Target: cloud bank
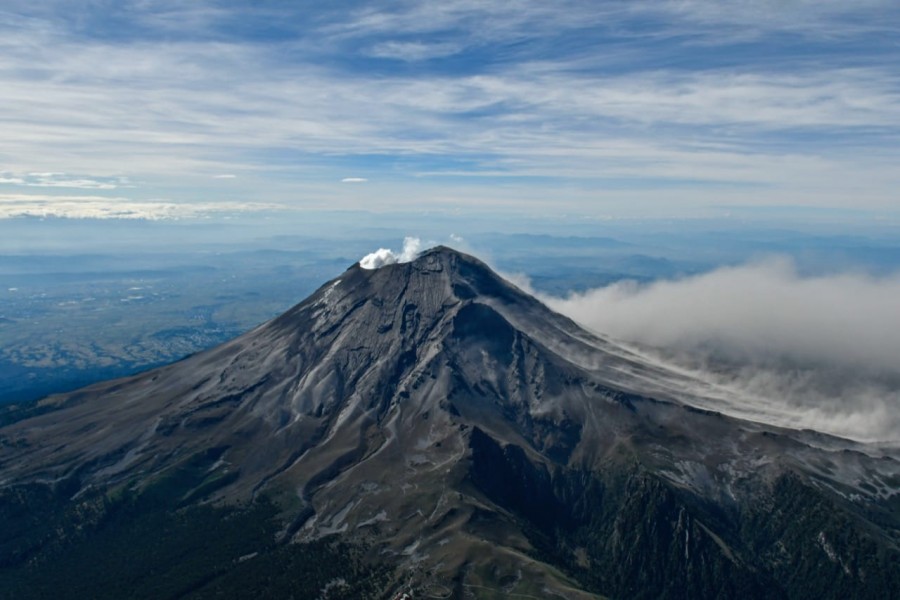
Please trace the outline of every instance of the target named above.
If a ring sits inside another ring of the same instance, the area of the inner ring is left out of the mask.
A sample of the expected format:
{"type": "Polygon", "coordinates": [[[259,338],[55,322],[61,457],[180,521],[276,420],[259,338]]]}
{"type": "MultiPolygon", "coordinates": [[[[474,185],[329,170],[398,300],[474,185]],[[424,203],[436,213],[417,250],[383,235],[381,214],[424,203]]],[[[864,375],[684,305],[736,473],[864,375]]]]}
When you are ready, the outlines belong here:
{"type": "Polygon", "coordinates": [[[707,407],[738,416],[795,428],[809,428],[861,440],[900,442],[900,274],[878,278],[858,273],[843,273],[820,276],[801,276],[789,260],[776,259],[759,263],[720,269],[700,275],[642,285],[627,281],[562,298],[541,296],[545,304],[594,330],[640,346],[649,356],[664,359],[719,385],[727,394],[707,407]]]}
{"type": "Polygon", "coordinates": [[[2,172],[0,176],[0,184],[8,184],[28,187],[47,188],[66,188],[96,190],[111,190],[119,188],[136,187],[125,177],[102,177],[73,175],[60,172],[40,172],[18,173],[2,172]]]}
{"type": "Polygon", "coordinates": [[[398,263],[405,263],[414,260],[421,252],[422,248],[422,244],[420,239],[416,237],[406,237],[404,240],[403,249],[398,253],[386,248],[381,248],[376,251],[365,256],[359,263],[362,268],[370,270],[379,268],[383,266],[398,263]]]}
{"type": "Polygon", "coordinates": [[[219,202],[178,203],[165,201],[140,201],[122,197],[88,196],[61,196],[18,194],[0,194],[0,219],[24,217],[86,219],[120,219],[169,220],[203,218],[239,213],[246,213],[279,210],[284,210],[285,206],[269,203],[223,201],[219,202]]]}
{"type": "Polygon", "coordinates": [[[900,374],[900,275],[884,278],[849,273],[814,277],[800,277],[787,259],[722,269],[692,277],[643,285],[628,281],[564,298],[547,299],[550,306],[597,330],[619,338],[662,347],[721,347],[736,357],[767,355],[888,370],[900,374]]]}

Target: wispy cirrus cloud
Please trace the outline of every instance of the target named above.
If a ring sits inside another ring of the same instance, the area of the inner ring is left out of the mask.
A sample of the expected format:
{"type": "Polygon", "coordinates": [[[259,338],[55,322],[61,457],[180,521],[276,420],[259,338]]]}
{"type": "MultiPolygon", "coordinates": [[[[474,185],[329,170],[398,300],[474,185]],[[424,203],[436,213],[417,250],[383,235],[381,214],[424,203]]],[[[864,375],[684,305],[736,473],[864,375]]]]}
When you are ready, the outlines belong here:
{"type": "MultiPolygon", "coordinates": [[[[771,3],[655,2],[543,3],[522,0],[503,6],[461,0],[441,3],[364,4],[339,11],[323,6],[311,18],[291,19],[291,8],[230,7],[209,3],[126,3],[104,13],[85,5],[79,21],[60,19],[56,11],[14,1],[7,7],[0,45],[0,101],[9,108],[1,117],[0,157],[11,181],[27,172],[122,173],[146,186],[196,185],[191,178],[224,179],[223,174],[241,172],[241,189],[287,194],[299,168],[324,182],[342,178],[338,171],[375,161],[389,176],[428,193],[434,176],[445,186],[454,179],[532,178],[520,188],[523,194],[538,184],[560,189],[560,180],[616,189],[670,189],[680,204],[711,202],[710,185],[718,186],[716,203],[749,202],[745,186],[762,186],[776,199],[795,195],[803,203],[838,204],[850,195],[873,206],[890,206],[900,130],[900,74],[897,50],[876,41],[896,28],[885,14],[900,14],[890,2],[792,4],[779,10],[771,3]],[[268,22],[265,36],[255,26],[268,22]]],[[[70,187],[112,190],[113,178],[71,177],[70,187]]],[[[574,193],[569,202],[591,207],[574,193]]]]}
{"type": "Polygon", "coordinates": [[[755,0],[751,2],[702,0],[664,0],[660,2],[637,2],[633,8],[637,12],[653,14],[673,20],[683,29],[699,32],[708,31],[711,35],[717,28],[720,34],[725,33],[732,35],[737,31],[743,40],[764,36],[774,33],[789,33],[833,41],[854,36],[878,34],[892,34],[900,31],[900,26],[891,16],[897,15],[897,6],[889,0],[864,0],[850,4],[839,0],[794,0],[790,2],[780,2],[776,0],[755,0]],[[721,27],[729,28],[723,33],[721,27]]]}
{"type": "Polygon", "coordinates": [[[368,54],[374,57],[413,62],[449,56],[457,53],[462,49],[461,45],[454,43],[434,43],[412,42],[389,41],[378,43],[369,50],[368,54]]]}

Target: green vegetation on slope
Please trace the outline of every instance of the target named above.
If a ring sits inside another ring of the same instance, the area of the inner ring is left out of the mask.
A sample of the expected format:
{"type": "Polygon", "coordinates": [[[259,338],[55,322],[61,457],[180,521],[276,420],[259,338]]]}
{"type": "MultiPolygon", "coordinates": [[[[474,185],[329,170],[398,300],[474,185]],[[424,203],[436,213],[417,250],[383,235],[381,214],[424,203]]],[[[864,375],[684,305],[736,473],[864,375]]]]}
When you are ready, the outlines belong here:
{"type": "Polygon", "coordinates": [[[377,597],[391,577],[390,569],[364,561],[362,548],[331,538],[304,544],[280,544],[275,541],[281,526],[275,505],[265,499],[243,507],[216,507],[208,504],[177,508],[181,497],[200,481],[186,476],[195,465],[191,465],[141,492],[125,491],[113,498],[95,492],[70,502],[73,486],[58,485],[54,490],[40,484],[0,490],[0,531],[4,532],[0,546],[0,599],[132,598],[315,598],[323,595],[328,599],[377,597]]]}

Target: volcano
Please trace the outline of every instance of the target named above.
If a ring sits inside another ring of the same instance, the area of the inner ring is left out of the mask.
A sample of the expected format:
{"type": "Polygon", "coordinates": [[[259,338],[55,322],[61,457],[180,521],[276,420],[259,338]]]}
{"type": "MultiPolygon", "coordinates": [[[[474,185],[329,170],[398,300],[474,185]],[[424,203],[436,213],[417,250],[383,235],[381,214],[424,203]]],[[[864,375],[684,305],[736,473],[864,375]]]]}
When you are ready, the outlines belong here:
{"type": "Polygon", "coordinates": [[[0,597],[255,597],[336,598],[449,597],[676,598],[900,598],[900,462],[897,450],[735,418],[699,407],[713,386],[585,330],[502,279],[476,258],[439,246],[406,263],[367,270],[356,264],[284,314],[232,341],[168,366],[4,411],[0,421],[0,597]]]}

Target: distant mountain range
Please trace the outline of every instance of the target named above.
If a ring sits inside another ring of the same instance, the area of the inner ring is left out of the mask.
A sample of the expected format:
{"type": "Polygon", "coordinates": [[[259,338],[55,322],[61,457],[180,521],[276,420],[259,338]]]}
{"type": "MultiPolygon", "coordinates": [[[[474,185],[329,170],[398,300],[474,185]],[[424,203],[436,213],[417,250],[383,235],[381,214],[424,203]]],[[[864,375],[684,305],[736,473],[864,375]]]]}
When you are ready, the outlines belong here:
{"type": "Polygon", "coordinates": [[[680,372],[648,362],[613,342],[586,331],[508,283],[472,257],[440,246],[409,262],[366,271],[357,264],[286,313],[232,341],[168,366],[0,411],[0,598],[231,598],[394,598],[406,593],[413,598],[900,598],[900,457],[893,451],[807,431],[781,429],[696,408],[683,390],[703,387],[680,372]]]}

